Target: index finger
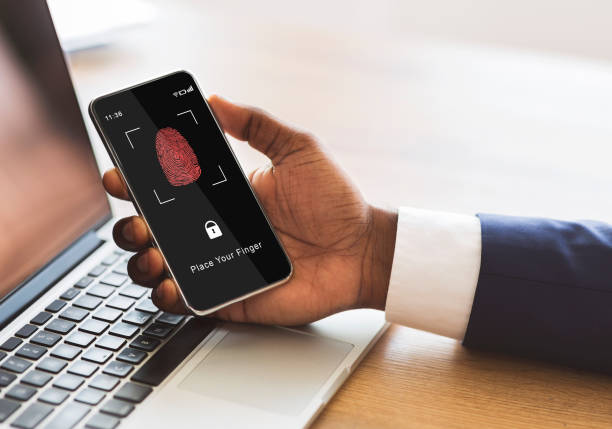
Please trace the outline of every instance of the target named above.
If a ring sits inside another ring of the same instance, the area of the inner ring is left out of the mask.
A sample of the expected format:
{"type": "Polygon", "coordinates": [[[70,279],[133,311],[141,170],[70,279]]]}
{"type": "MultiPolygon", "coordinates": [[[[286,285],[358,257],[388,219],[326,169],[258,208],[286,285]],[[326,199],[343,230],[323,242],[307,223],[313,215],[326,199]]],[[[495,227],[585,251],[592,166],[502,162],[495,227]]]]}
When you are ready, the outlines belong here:
{"type": "Polygon", "coordinates": [[[127,190],[127,187],[120,173],[116,167],[105,172],[103,176],[103,183],[104,187],[108,193],[114,197],[127,201],[131,200],[127,190]]]}

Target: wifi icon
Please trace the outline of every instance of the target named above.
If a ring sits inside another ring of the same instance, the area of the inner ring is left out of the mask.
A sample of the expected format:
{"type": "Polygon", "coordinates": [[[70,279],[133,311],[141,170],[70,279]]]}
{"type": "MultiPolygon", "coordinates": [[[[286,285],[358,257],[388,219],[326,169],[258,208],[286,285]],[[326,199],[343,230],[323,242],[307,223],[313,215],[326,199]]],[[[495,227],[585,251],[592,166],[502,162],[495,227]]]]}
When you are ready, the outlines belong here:
{"type": "Polygon", "coordinates": [[[178,97],[179,93],[177,92],[173,92],[173,95],[176,97],[178,97]]]}

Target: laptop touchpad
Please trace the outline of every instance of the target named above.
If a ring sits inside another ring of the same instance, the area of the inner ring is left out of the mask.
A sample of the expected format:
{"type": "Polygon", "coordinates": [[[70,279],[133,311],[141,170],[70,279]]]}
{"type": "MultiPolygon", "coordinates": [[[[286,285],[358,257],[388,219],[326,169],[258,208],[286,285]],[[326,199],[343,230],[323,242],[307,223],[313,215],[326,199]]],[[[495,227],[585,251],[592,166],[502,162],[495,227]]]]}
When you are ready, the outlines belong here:
{"type": "Polygon", "coordinates": [[[221,341],[179,384],[179,388],[205,396],[222,399],[260,408],[276,413],[296,415],[302,411],[352,349],[352,344],[276,327],[267,327],[247,325],[229,325],[230,332],[221,341]]]}

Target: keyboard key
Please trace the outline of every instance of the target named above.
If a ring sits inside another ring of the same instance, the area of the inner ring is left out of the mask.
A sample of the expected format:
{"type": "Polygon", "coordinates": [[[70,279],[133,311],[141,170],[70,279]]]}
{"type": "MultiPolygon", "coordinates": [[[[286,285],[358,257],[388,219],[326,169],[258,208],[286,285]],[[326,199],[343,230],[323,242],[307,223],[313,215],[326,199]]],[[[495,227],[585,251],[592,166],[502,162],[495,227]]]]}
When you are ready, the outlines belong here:
{"type": "Polygon", "coordinates": [[[62,309],[66,304],[66,302],[61,300],[54,300],[53,302],[48,305],[45,309],[45,311],[53,313],[55,313],[62,309]]]}
{"type": "Polygon", "coordinates": [[[128,275],[127,266],[127,262],[122,262],[122,263],[117,265],[113,270],[114,272],[125,275],[128,275]]]}
{"type": "Polygon", "coordinates": [[[159,322],[174,326],[175,326],[179,324],[184,320],[186,316],[184,315],[175,314],[164,312],[156,319],[156,322],[159,322]]]}
{"type": "Polygon", "coordinates": [[[89,385],[91,387],[102,390],[107,391],[111,391],[116,387],[120,380],[116,377],[103,374],[100,374],[95,377],[89,385]]]}
{"type": "Polygon", "coordinates": [[[64,402],[69,395],[69,393],[64,390],[52,387],[43,392],[38,398],[38,400],[46,403],[54,405],[58,405],[64,402]]]}
{"type": "Polygon", "coordinates": [[[60,294],[60,299],[68,300],[72,300],[74,298],[80,293],[79,289],[73,287],[66,290],[61,296],[60,294]]]}
{"type": "Polygon", "coordinates": [[[5,387],[7,386],[15,380],[17,376],[14,374],[3,371],[0,371],[0,387],[5,387]]]}
{"type": "Polygon", "coordinates": [[[81,353],[81,349],[67,344],[61,344],[55,348],[51,352],[51,356],[52,356],[68,360],[72,360],[81,353]]]}
{"type": "Polygon", "coordinates": [[[33,343],[47,347],[51,347],[55,345],[61,338],[61,336],[55,333],[43,331],[39,331],[29,340],[33,343]]]}
{"type": "Polygon", "coordinates": [[[212,320],[191,318],[177,333],[154,354],[148,360],[131,378],[134,381],[141,382],[148,385],[157,386],[203,341],[214,328],[215,324],[212,320]]]}
{"type": "Polygon", "coordinates": [[[54,380],[53,385],[55,387],[71,391],[74,391],[84,383],[85,379],[82,377],[70,374],[61,374],[58,378],[54,380]]]}
{"type": "Polygon", "coordinates": [[[22,405],[18,403],[4,398],[0,400],[0,423],[4,422],[10,416],[22,405]]]}
{"type": "Polygon", "coordinates": [[[87,274],[92,277],[98,277],[105,272],[107,267],[106,267],[103,265],[99,265],[95,267],[87,274]]]}
{"type": "Polygon", "coordinates": [[[77,425],[89,412],[90,408],[86,405],[72,402],[63,408],[51,420],[45,427],[45,429],[70,429],[77,425]]]}
{"type": "Polygon", "coordinates": [[[132,371],[134,367],[129,364],[117,361],[113,361],[106,366],[103,371],[106,374],[115,376],[120,377],[124,377],[132,371]]]}
{"type": "Polygon", "coordinates": [[[99,306],[102,302],[102,299],[94,296],[88,295],[83,295],[78,298],[74,301],[73,305],[87,310],[93,310],[99,306]]]}
{"type": "Polygon", "coordinates": [[[94,341],[96,337],[93,335],[86,333],[77,331],[71,334],[66,338],[65,342],[68,344],[80,347],[86,347],[90,345],[94,341]]]}
{"type": "Polygon", "coordinates": [[[85,427],[89,429],[114,429],[118,426],[120,421],[118,418],[108,415],[102,413],[98,413],[91,418],[87,423],[85,427]]]}
{"type": "Polygon", "coordinates": [[[135,406],[130,403],[115,399],[110,399],[104,404],[100,410],[101,412],[119,417],[125,417],[129,415],[133,410],[135,406]]]}
{"type": "Polygon", "coordinates": [[[37,329],[36,326],[35,326],[28,324],[26,325],[25,325],[15,333],[15,337],[16,336],[24,338],[27,338],[33,334],[37,329]]]}
{"type": "Polygon", "coordinates": [[[173,327],[156,323],[152,323],[142,334],[162,339],[168,337],[173,329],[173,327]]]}
{"type": "Polygon", "coordinates": [[[36,370],[32,370],[25,375],[21,380],[21,382],[35,387],[42,387],[50,381],[52,377],[50,374],[40,371],[36,370]]]}
{"type": "Polygon", "coordinates": [[[132,299],[126,297],[118,296],[117,296],[112,299],[106,304],[109,307],[117,309],[124,311],[128,309],[133,305],[135,301],[132,299]]]}
{"type": "Polygon", "coordinates": [[[90,319],[85,322],[79,326],[79,330],[86,332],[91,334],[98,335],[105,331],[108,328],[109,324],[94,319],[90,319]]]}
{"type": "Polygon", "coordinates": [[[123,296],[125,296],[137,299],[141,298],[147,291],[147,288],[138,285],[132,284],[130,284],[120,290],[119,294],[123,296]]]}
{"type": "Polygon", "coordinates": [[[99,390],[91,388],[87,388],[79,392],[75,398],[76,401],[84,403],[91,405],[97,405],[105,397],[105,393],[99,390]]]}
{"type": "Polygon", "coordinates": [[[26,401],[32,397],[36,393],[36,389],[22,384],[18,384],[9,389],[5,395],[8,398],[21,401],[26,401]]]}
{"type": "Polygon", "coordinates": [[[28,369],[31,365],[31,362],[17,357],[10,357],[6,360],[5,360],[1,366],[1,368],[18,373],[21,373],[28,369]]]}
{"type": "Polygon", "coordinates": [[[71,331],[76,325],[74,322],[65,320],[58,319],[54,319],[49,323],[45,326],[45,330],[61,334],[65,334],[71,331]]]}
{"type": "Polygon", "coordinates": [[[114,272],[107,275],[99,281],[102,283],[117,287],[118,287],[124,284],[128,279],[128,277],[124,275],[116,273],[115,274],[114,272]]]}
{"type": "Polygon", "coordinates": [[[0,361],[4,359],[7,355],[7,353],[3,351],[0,351],[0,361]]]}
{"type": "Polygon", "coordinates": [[[84,360],[79,360],[70,367],[67,372],[71,374],[78,375],[84,377],[89,377],[97,371],[98,367],[97,365],[83,361],[84,360]]]}
{"type": "Polygon", "coordinates": [[[59,300],[55,300],[50,304],[46,307],[45,311],[55,313],[61,310],[67,303],[64,301],[59,300]]]}
{"type": "Polygon", "coordinates": [[[81,308],[76,308],[78,307],[71,306],[62,312],[59,316],[60,318],[73,321],[78,322],[82,321],[89,313],[89,312],[81,308]]]}
{"type": "Polygon", "coordinates": [[[136,334],[140,329],[136,326],[121,322],[119,322],[110,329],[109,334],[125,338],[130,338],[136,334]]]}
{"type": "Polygon", "coordinates": [[[153,351],[160,344],[160,340],[145,337],[141,335],[136,338],[130,345],[130,347],[141,350],[146,351],[153,351]]]}
{"type": "Polygon", "coordinates": [[[150,313],[143,312],[136,310],[132,310],[124,316],[122,320],[125,322],[141,326],[145,325],[152,317],[150,313]]]}
{"type": "Polygon", "coordinates": [[[106,307],[104,307],[99,310],[93,314],[92,318],[96,319],[111,323],[115,322],[123,313],[119,310],[106,307]]]}
{"type": "Polygon", "coordinates": [[[16,356],[22,357],[34,360],[38,359],[47,352],[47,348],[31,344],[25,344],[16,352],[16,356]]]}
{"type": "Polygon", "coordinates": [[[111,286],[98,284],[94,286],[87,290],[87,294],[102,298],[106,298],[110,296],[115,290],[115,288],[111,286]]]}
{"type": "Polygon", "coordinates": [[[55,409],[52,406],[38,402],[33,403],[24,410],[22,414],[18,416],[11,426],[16,427],[22,429],[33,429],[46,417],[55,409]]]}
{"type": "Polygon", "coordinates": [[[7,340],[1,345],[0,344],[0,349],[7,351],[11,351],[13,350],[22,343],[21,339],[14,337],[12,337],[7,340]]]}
{"type": "Polygon", "coordinates": [[[147,353],[139,350],[133,349],[128,347],[121,351],[121,353],[117,356],[117,360],[133,364],[138,364],[144,360],[147,356],[147,353]]]}
{"type": "Polygon", "coordinates": [[[47,357],[37,364],[36,368],[38,369],[56,374],[60,372],[67,364],[67,363],[61,360],[49,357],[47,357]]]}
{"type": "Polygon", "coordinates": [[[142,402],[152,391],[151,387],[139,385],[131,382],[127,382],[118,390],[114,396],[117,399],[124,400],[129,402],[138,403],[142,402]]]}
{"type": "Polygon", "coordinates": [[[120,257],[120,255],[115,253],[111,253],[103,259],[101,263],[104,265],[111,265],[118,261],[120,257]]]}
{"type": "Polygon", "coordinates": [[[136,310],[152,313],[156,313],[160,310],[155,306],[150,298],[146,298],[142,300],[141,300],[137,306],[136,305],[136,310]]]}
{"type": "Polygon", "coordinates": [[[85,351],[82,358],[86,360],[100,364],[104,363],[113,355],[112,351],[103,349],[97,347],[93,347],[85,351]]]}
{"type": "Polygon", "coordinates": [[[109,350],[116,351],[120,349],[126,342],[126,340],[122,338],[114,336],[109,335],[105,335],[100,338],[96,344],[97,347],[101,347],[109,350]]]}
{"type": "Polygon", "coordinates": [[[74,287],[81,288],[85,288],[90,285],[93,282],[94,278],[92,277],[86,276],[82,278],[74,284],[74,287]]]}
{"type": "Polygon", "coordinates": [[[41,312],[33,318],[30,320],[30,324],[41,325],[45,323],[52,317],[52,313],[44,312],[45,311],[41,312]]]}

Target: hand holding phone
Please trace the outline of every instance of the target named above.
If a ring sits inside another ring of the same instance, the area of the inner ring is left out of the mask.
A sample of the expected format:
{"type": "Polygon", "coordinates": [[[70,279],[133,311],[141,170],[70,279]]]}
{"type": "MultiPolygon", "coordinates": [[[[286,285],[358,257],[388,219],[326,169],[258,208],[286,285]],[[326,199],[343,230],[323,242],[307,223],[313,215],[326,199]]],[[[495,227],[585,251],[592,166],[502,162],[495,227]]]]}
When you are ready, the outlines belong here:
{"type": "Polygon", "coordinates": [[[177,283],[185,307],[195,314],[202,315],[211,313],[225,306],[285,282],[291,276],[291,264],[281,244],[262,210],[225,137],[192,76],[185,72],[178,72],[95,99],[90,106],[90,114],[116,166],[120,170],[136,208],[148,225],[155,245],[163,255],[170,275],[177,283]]]}
{"type": "MultiPolygon", "coordinates": [[[[237,322],[294,325],[307,323],[339,311],[359,307],[384,308],[396,232],[397,213],[372,207],[364,199],[353,183],[312,135],[286,125],[260,109],[235,104],[213,95],[208,102],[223,130],[234,138],[244,141],[270,158],[271,163],[249,173],[250,182],[293,263],[294,273],[284,285],[222,308],[213,314],[216,318],[237,322]]],[[[128,264],[130,275],[136,282],[154,287],[153,301],[163,310],[178,313],[186,311],[175,282],[165,277],[162,255],[152,246],[146,224],[139,215],[118,220],[115,226],[114,237],[118,245],[127,250],[137,251],[128,264]],[[130,230],[129,238],[123,235],[123,230],[130,230]]],[[[104,173],[104,184],[109,194],[129,201],[127,189],[116,168],[104,173]]]]}

